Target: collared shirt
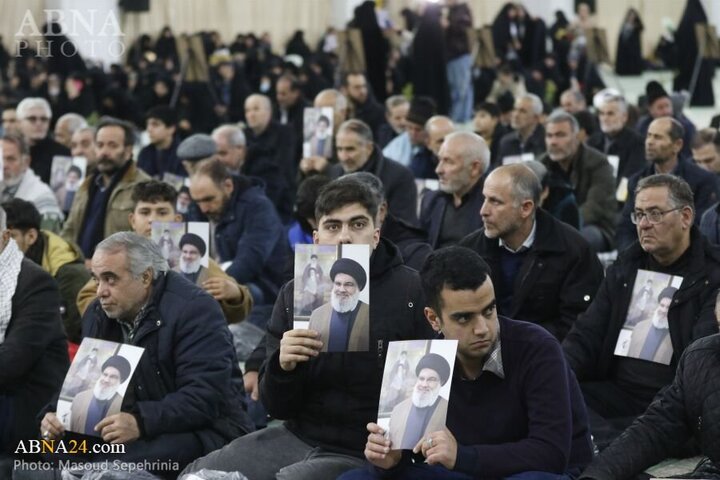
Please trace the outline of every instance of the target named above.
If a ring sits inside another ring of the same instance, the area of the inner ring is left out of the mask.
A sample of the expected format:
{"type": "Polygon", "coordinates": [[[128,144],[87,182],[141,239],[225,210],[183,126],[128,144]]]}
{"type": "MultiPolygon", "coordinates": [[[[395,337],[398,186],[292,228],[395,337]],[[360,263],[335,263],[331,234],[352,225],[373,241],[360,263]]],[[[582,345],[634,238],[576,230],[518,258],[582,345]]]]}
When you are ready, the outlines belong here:
{"type": "Polygon", "coordinates": [[[486,371],[494,374],[503,380],[505,378],[502,357],[499,324],[498,323],[497,340],[493,348],[489,354],[481,371],[486,371]]]}
{"type": "Polygon", "coordinates": [[[536,220],[534,220],[532,228],[530,233],[520,247],[516,250],[514,250],[505,243],[502,238],[499,239],[499,243],[500,247],[504,248],[512,253],[517,253],[522,252],[531,248],[534,243],[536,232],[536,220]]]}

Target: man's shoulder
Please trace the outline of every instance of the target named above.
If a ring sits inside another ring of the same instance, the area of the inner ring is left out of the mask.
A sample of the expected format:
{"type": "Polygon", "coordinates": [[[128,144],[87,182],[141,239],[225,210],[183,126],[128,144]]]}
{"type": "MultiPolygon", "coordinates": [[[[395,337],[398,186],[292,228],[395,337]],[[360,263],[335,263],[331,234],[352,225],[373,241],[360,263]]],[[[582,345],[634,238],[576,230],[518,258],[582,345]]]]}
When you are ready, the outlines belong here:
{"type": "Polygon", "coordinates": [[[559,343],[557,339],[544,328],[534,323],[513,319],[506,317],[500,316],[498,317],[500,328],[500,338],[502,342],[502,350],[526,349],[531,346],[534,349],[543,349],[548,346],[555,350],[560,351],[559,343]]]}

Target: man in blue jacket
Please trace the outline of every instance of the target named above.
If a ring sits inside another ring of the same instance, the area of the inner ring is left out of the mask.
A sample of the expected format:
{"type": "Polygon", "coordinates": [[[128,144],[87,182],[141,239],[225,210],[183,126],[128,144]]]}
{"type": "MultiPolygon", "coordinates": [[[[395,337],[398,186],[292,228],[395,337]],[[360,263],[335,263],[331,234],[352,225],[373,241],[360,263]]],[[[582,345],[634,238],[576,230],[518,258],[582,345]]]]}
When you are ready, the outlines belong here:
{"type": "Polygon", "coordinates": [[[190,193],[195,203],[190,209],[189,221],[209,221],[211,230],[211,254],[221,263],[230,262],[226,272],[240,283],[249,286],[255,306],[272,305],[284,280],[284,269],[288,260],[289,249],[281,221],[275,208],[264,192],[261,182],[255,178],[242,176],[232,176],[218,159],[201,163],[191,177],[190,193]]]}
{"type": "MultiPolygon", "coordinates": [[[[245,411],[242,377],[239,370],[231,336],[219,305],[209,294],[169,269],[158,247],[149,239],[130,232],[119,232],[102,241],[96,248],[92,261],[92,274],[98,285],[97,299],[90,305],[83,319],[83,336],[138,346],[144,350],[125,394],[120,413],[107,416],[93,428],[105,443],[125,444],[125,453],[117,458],[129,463],[150,462],[149,470],[175,474],[191,461],[254,429],[245,411]]],[[[55,405],[49,405],[40,426],[43,438],[51,440],[63,437],[92,444],[96,439],[66,432],[55,412],[55,405]]],[[[74,455],[66,459],[74,461],[95,462],[107,459],[108,455],[90,454],[84,459],[74,455]]],[[[31,471],[30,478],[40,479],[39,472],[31,471]]]]}

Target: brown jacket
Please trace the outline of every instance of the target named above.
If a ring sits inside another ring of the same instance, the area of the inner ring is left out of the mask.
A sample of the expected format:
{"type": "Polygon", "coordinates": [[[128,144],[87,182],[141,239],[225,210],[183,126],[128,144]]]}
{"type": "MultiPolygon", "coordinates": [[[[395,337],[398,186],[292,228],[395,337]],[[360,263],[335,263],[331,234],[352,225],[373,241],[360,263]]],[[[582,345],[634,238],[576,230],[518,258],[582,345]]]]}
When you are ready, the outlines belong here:
{"type": "MultiPolygon", "coordinates": [[[[73,399],[71,407],[71,420],[69,430],[78,433],[84,434],[86,424],[88,409],[93,396],[93,390],[89,389],[79,393],[73,399]]],[[[120,413],[123,399],[123,397],[116,393],[107,411],[106,417],[115,414],[120,413]]]]}
{"type": "MultiPolygon", "coordinates": [[[[134,205],[131,197],[134,186],[138,183],[150,180],[149,176],[137,167],[134,161],[120,180],[110,195],[104,221],[104,239],[117,232],[130,230],[129,217],[134,205]]],[[[89,191],[90,183],[94,181],[98,173],[87,177],[77,192],[62,231],[61,235],[65,240],[75,243],[79,242],[80,233],[89,201],[89,191]]]]}

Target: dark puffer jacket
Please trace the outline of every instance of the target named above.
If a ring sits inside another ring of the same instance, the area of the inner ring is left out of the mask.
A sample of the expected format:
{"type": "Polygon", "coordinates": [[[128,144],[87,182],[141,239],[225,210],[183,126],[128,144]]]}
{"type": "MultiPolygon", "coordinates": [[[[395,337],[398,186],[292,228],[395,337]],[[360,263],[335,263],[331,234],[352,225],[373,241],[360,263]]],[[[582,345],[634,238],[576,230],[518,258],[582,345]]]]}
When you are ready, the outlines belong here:
{"type": "Polygon", "coordinates": [[[583,474],[580,479],[613,480],[630,479],[644,470],[666,458],[676,456],[690,438],[694,438],[700,446],[701,452],[716,464],[720,464],[720,335],[716,334],[694,342],[681,357],[673,383],[656,397],[645,413],[641,416],[614,442],[597,457],[583,474]]]}

